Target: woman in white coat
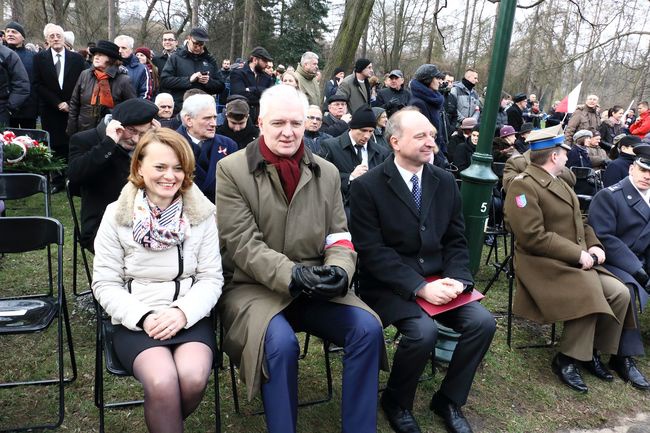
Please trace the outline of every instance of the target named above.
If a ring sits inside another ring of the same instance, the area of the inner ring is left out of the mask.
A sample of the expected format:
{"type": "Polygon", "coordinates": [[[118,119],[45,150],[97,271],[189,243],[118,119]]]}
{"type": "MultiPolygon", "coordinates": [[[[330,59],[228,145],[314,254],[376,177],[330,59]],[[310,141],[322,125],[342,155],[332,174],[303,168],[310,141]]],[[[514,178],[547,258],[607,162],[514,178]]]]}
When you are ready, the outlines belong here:
{"type": "Polygon", "coordinates": [[[140,140],[133,153],[129,179],[117,201],[107,207],[96,238],[93,281],[93,294],[117,327],[114,340],[115,351],[122,364],[144,385],[145,419],[150,432],[183,432],[183,420],[194,411],[202,399],[209,377],[216,348],[214,330],[209,316],[221,293],[223,281],[214,206],[193,183],[194,159],[192,151],[182,136],[167,128],[155,128],[146,133],[140,140]]]}

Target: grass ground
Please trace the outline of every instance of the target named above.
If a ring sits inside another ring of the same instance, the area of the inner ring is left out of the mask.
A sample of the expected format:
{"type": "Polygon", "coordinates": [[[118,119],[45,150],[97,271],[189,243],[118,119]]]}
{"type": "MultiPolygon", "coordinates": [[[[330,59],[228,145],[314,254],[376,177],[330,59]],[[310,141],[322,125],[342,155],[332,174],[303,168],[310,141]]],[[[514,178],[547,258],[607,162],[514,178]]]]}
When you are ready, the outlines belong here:
{"type": "MultiPolygon", "coordinates": [[[[475,378],[469,401],[464,410],[476,432],[556,432],[576,428],[593,428],[613,425],[619,416],[631,416],[650,407],[650,393],[641,393],[617,379],[612,383],[603,383],[590,376],[585,377],[590,389],[588,395],[579,395],[560,384],[549,368],[554,349],[509,349],[506,343],[506,318],[507,296],[506,280],[503,275],[483,302],[496,315],[498,326],[494,342],[475,378]]],[[[63,222],[66,229],[65,264],[65,284],[71,317],[73,337],[80,377],[65,389],[65,419],[60,431],[88,433],[98,431],[98,412],[93,403],[95,324],[88,298],[74,298],[71,287],[72,224],[65,196],[60,194],[53,196],[53,216],[63,222]]],[[[0,382],[54,373],[56,366],[54,359],[53,330],[39,335],[0,337],[0,382]]],[[[0,430],[24,423],[52,420],[56,410],[54,388],[31,387],[19,389],[0,389],[0,430]]],[[[341,357],[334,353],[332,359],[334,382],[334,395],[331,402],[299,409],[299,431],[325,433],[340,431],[340,397],[341,357]]],[[[46,270],[37,264],[43,255],[32,254],[27,256],[6,256],[0,260],[0,287],[4,290],[21,285],[36,287],[46,270]]],[[[265,432],[264,416],[235,415],[228,371],[219,374],[221,399],[222,427],[224,432],[242,433],[265,432]]],[[[325,393],[322,347],[317,340],[312,340],[307,358],[301,361],[300,396],[305,399],[318,397],[325,393]]],[[[444,428],[428,409],[428,401],[444,376],[444,366],[439,366],[437,376],[420,384],[414,412],[424,432],[443,432],[444,428]]],[[[109,411],[106,418],[107,432],[146,432],[141,408],[109,411]]],[[[201,433],[214,431],[213,395],[210,387],[198,411],[188,419],[186,431],[201,433]]],[[[545,341],[550,335],[549,327],[516,320],[514,326],[514,346],[545,341]]],[[[108,398],[141,397],[141,388],[133,378],[118,378],[108,376],[108,398]]],[[[39,201],[34,198],[10,204],[9,215],[40,213],[39,201]]],[[[260,400],[247,403],[240,383],[240,397],[244,414],[261,408],[260,400]]],[[[477,277],[479,287],[483,287],[494,270],[489,266],[483,266],[477,277]]],[[[380,413],[378,432],[390,432],[387,422],[380,413]]],[[[650,363],[643,357],[637,364],[650,375],[650,363]]],[[[648,341],[648,314],[643,319],[644,340],[648,341]]],[[[385,382],[387,376],[383,372],[380,381],[385,382]]]]}

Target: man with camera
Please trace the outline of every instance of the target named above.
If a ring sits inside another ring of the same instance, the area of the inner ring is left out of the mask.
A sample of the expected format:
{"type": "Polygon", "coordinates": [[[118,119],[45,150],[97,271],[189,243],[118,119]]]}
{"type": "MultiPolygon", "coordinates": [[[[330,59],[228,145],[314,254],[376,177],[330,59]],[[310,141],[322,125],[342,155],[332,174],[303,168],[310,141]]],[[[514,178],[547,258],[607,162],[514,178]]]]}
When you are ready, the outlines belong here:
{"type": "MultiPolygon", "coordinates": [[[[650,145],[639,145],[634,148],[636,158],[629,168],[629,176],[617,183],[598,192],[593,198],[589,211],[589,222],[602,244],[608,259],[603,266],[627,285],[634,305],[638,299],[640,309],[647,304],[650,287],[650,220],[650,207],[647,202],[650,195],[650,145]]],[[[617,353],[610,358],[610,365],[624,381],[629,382],[637,389],[650,390],[650,384],[636,366],[633,356],[644,356],[644,351],[636,308],[634,308],[636,326],[632,329],[623,329],[617,353]]]]}

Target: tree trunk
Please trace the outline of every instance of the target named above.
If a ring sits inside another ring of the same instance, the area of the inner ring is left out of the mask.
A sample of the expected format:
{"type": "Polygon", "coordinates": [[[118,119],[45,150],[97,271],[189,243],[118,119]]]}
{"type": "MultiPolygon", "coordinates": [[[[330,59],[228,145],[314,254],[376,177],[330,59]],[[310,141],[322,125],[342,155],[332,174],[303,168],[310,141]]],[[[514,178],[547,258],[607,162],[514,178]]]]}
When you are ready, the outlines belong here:
{"type": "MultiPolygon", "coordinates": [[[[437,15],[435,15],[435,18],[431,24],[431,30],[429,36],[427,48],[426,53],[426,63],[432,63],[432,53],[433,55],[434,42],[437,38],[437,15]]],[[[434,9],[436,14],[438,13],[439,9],[440,0],[436,0],[434,9]]]]}
{"type": "Polygon", "coordinates": [[[13,0],[11,1],[12,7],[12,12],[11,19],[14,21],[20,22],[24,22],[24,0],[13,0]]]}
{"type": "Polygon", "coordinates": [[[471,39],[473,34],[475,17],[476,8],[478,0],[474,0],[471,15],[469,26],[468,26],[465,38],[465,46],[464,50],[465,54],[464,56],[463,71],[467,69],[468,63],[469,62],[470,46],[471,39]]]}
{"type": "Polygon", "coordinates": [[[456,70],[456,75],[458,78],[461,74],[465,60],[464,59],[464,54],[465,56],[464,50],[466,34],[468,22],[467,23],[469,12],[469,8],[470,0],[466,0],[465,12],[459,50],[459,58],[456,70]]]}
{"type": "Polygon", "coordinates": [[[200,1],[198,0],[192,0],[192,15],[191,24],[193,28],[199,26],[199,7],[200,1]]]}
{"type": "MultiPolygon", "coordinates": [[[[362,35],[367,27],[375,0],[348,0],[346,2],[342,22],[333,44],[327,61],[327,65],[322,75],[324,77],[330,77],[336,67],[343,67],[350,71],[355,59],[355,53],[362,35]]],[[[321,81],[321,93],[323,90],[327,79],[321,81]]]]}
{"type": "Polygon", "coordinates": [[[430,0],[426,0],[424,13],[422,14],[421,29],[419,36],[419,39],[417,48],[417,52],[416,59],[420,60],[423,48],[424,37],[426,25],[429,19],[428,14],[430,4],[430,0]]]}
{"type": "Polygon", "coordinates": [[[148,6],[144,17],[142,20],[140,29],[139,34],[139,41],[144,41],[147,39],[148,33],[147,25],[156,4],[158,0],[151,0],[151,2],[148,6]]]}
{"type": "Polygon", "coordinates": [[[235,48],[236,30],[238,26],[237,23],[238,13],[237,4],[236,2],[233,3],[232,18],[231,29],[230,42],[229,59],[234,62],[235,54],[235,48]]]}
{"type": "Polygon", "coordinates": [[[113,41],[116,35],[115,16],[115,0],[108,0],[108,40],[113,41]]]}

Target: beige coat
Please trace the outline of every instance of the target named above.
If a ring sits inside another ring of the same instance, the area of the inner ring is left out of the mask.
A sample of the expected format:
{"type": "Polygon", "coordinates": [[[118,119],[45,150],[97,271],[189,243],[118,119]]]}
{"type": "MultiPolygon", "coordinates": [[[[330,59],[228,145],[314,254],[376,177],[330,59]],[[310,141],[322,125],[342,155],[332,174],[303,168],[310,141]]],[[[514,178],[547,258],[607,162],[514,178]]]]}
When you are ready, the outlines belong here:
{"type": "Polygon", "coordinates": [[[316,79],[316,74],[310,73],[303,69],[302,65],[299,65],[296,71],[296,75],[298,82],[299,88],[307,97],[310,105],[315,105],[320,107],[322,103],[322,100],[318,81],[316,79]]]}
{"type": "Polygon", "coordinates": [[[514,259],[517,289],[514,302],[514,311],[517,315],[541,323],[550,323],[574,319],[597,313],[614,315],[601,290],[592,290],[600,286],[599,273],[611,274],[600,266],[587,271],[580,269],[578,264],[581,252],[593,246],[601,246],[592,228],[583,221],[577,197],[563,180],[554,178],[540,167],[531,163],[523,173],[511,182],[504,207],[512,231],[515,235],[515,255],[514,259]]]}
{"type": "MultiPolygon", "coordinates": [[[[355,270],[356,253],[350,249],[336,246],[324,250],[326,237],[331,234],[348,232],[341,196],[339,172],[332,164],[306,150],[301,163],[301,177],[291,203],[287,203],[276,169],[262,160],[257,139],[241,151],[222,159],[217,166],[217,217],[219,226],[226,285],[218,306],[225,332],[222,348],[234,362],[239,365],[242,379],[246,383],[249,400],[258,394],[262,381],[269,376],[263,369],[263,347],[265,333],[270,320],[293,301],[288,289],[294,264],[301,263],[310,265],[325,264],[339,266],[345,270],[351,280],[355,270]]],[[[360,307],[375,314],[350,290],[345,297],[333,298],[332,302],[360,307]]]]}

